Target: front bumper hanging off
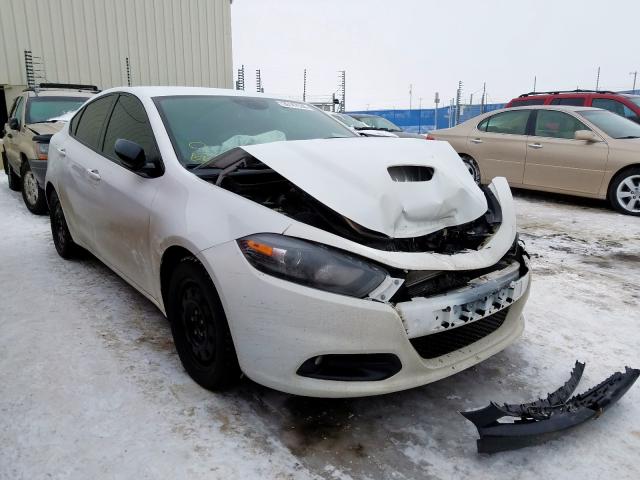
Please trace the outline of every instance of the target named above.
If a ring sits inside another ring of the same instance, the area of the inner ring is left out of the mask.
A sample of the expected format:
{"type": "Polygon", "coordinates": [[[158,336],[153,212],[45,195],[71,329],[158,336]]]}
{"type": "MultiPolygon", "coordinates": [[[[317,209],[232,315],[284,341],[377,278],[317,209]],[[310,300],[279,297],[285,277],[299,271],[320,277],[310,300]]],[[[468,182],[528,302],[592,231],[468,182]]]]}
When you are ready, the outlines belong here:
{"type": "Polygon", "coordinates": [[[610,406],[623,396],[640,375],[640,370],[627,367],[624,373],[616,372],[601,383],[586,392],[569,398],[577,386],[584,370],[585,363],[576,362],[570,378],[563,386],[543,399],[523,404],[499,404],[492,402],[486,408],[460,413],[476,426],[480,437],[477,441],[478,453],[490,453],[521,448],[541,443],[559,436],[563,431],[576,426],[592,418],[597,418],[610,406]],[[497,421],[504,417],[514,417],[518,419],[512,423],[501,423],[497,421]]]}

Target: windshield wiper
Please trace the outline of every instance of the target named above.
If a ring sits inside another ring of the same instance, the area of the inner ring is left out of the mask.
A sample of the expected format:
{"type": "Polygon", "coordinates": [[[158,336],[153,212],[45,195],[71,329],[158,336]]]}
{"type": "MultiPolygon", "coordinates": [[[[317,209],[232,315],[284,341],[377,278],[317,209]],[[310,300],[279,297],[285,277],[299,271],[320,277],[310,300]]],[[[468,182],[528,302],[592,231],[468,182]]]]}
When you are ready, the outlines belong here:
{"type": "Polygon", "coordinates": [[[617,139],[635,139],[640,138],[640,136],[639,136],[629,135],[631,136],[615,137],[617,139]]]}

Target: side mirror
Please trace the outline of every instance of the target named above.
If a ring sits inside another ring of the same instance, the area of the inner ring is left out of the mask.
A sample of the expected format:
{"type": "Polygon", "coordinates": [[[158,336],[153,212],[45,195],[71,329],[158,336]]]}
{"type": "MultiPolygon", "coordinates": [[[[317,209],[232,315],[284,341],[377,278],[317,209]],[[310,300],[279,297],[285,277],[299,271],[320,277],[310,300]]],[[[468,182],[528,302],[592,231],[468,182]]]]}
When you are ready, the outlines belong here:
{"type": "Polygon", "coordinates": [[[118,157],[126,167],[134,171],[139,171],[146,165],[146,158],[144,150],[139,144],[125,139],[118,139],[115,143],[115,152],[118,157]]]}
{"type": "Polygon", "coordinates": [[[13,117],[9,119],[9,125],[10,129],[15,130],[19,130],[20,126],[18,119],[14,117],[13,117]]]}
{"type": "Polygon", "coordinates": [[[594,142],[598,141],[598,139],[594,132],[593,132],[589,130],[577,130],[574,134],[574,139],[577,140],[581,140],[589,142],[594,142]]]}

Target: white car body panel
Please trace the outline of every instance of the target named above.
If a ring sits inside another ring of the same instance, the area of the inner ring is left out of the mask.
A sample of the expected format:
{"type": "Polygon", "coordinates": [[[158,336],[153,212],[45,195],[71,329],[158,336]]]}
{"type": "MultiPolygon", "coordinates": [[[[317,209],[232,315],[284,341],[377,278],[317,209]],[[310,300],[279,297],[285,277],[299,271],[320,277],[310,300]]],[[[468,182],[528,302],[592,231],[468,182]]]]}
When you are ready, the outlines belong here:
{"type": "MultiPolygon", "coordinates": [[[[164,253],[171,247],[183,247],[199,259],[213,280],[225,311],[242,371],[255,381],[286,392],[322,397],[346,397],[386,393],[429,383],[469,367],[505,348],[521,334],[524,324],[522,312],[530,287],[529,275],[520,282],[519,298],[514,298],[503,326],[478,342],[434,360],[423,360],[411,345],[409,336],[433,331],[432,306],[417,300],[395,304],[328,293],[267,275],[250,266],[235,240],[255,233],[278,233],[325,244],[394,268],[409,270],[466,270],[494,266],[512,247],[516,236],[515,210],[509,188],[504,178],[496,178],[490,186],[502,208],[502,222],[495,234],[479,249],[452,254],[386,251],[374,249],[296,220],[194,176],[180,164],[152,98],[159,95],[251,95],[229,90],[174,87],[132,87],[104,91],[101,96],[118,90],[136,95],[146,108],[166,172],[158,178],[142,178],[113,163],[105,166],[106,159],[69,136],[67,125],[51,139],[46,184],[57,191],[74,241],[85,247],[165,312],[159,273],[164,253]],[[370,353],[393,352],[402,362],[402,371],[383,381],[337,381],[308,378],[295,374],[299,366],[311,356],[333,353],[370,353]],[[92,183],[86,172],[97,169],[102,180],[92,183]]],[[[404,139],[368,139],[356,138],[286,142],[249,146],[244,149],[326,205],[367,228],[396,236],[411,236],[474,220],[487,210],[486,197],[472,181],[459,158],[446,143],[404,139]],[[386,167],[396,165],[431,165],[436,172],[431,182],[393,182],[386,167]]]]}
{"type": "Polygon", "coordinates": [[[480,217],[488,208],[484,195],[471,178],[453,148],[446,142],[428,142],[417,139],[405,139],[401,141],[379,138],[366,139],[346,138],[342,139],[277,142],[247,146],[242,148],[330,208],[362,226],[394,238],[405,238],[425,235],[450,226],[467,223],[480,217]],[[434,169],[433,179],[426,181],[401,182],[392,180],[386,168],[394,166],[426,166],[434,169]]]}

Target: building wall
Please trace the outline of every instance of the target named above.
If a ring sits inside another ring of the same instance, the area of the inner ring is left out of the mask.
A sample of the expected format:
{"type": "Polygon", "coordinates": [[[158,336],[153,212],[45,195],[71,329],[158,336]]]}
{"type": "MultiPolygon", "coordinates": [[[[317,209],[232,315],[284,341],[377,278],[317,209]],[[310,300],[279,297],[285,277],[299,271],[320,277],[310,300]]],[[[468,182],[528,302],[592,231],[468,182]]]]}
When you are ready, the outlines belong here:
{"type": "Polygon", "coordinates": [[[24,49],[43,59],[46,80],[52,82],[94,84],[103,89],[127,84],[126,57],[131,61],[131,85],[178,85],[232,88],[231,27],[229,0],[0,0],[0,85],[4,84],[8,104],[27,85],[24,61],[24,49]]]}

